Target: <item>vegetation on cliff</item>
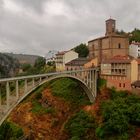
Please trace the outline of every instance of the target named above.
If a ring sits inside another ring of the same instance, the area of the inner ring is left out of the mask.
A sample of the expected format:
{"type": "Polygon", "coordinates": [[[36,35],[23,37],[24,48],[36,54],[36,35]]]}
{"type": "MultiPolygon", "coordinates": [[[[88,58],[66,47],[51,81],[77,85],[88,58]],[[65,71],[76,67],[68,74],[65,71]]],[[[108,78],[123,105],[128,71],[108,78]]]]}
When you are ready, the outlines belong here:
{"type": "MultiPolygon", "coordinates": [[[[23,129],[24,135],[33,139],[37,138],[39,139],[76,140],[136,140],[140,139],[139,133],[140,131],[140,97],[131,93],[127,91],[116,91],[113,87],[112,89],[108,89],[104,87],[106,82],[101,79],[98,81],[100,84],[100,90],[94,104],[89,104],[89,100],[87,96],[81,88],[79,83],[77,81],[67,78],[61,78],[52,81],[41,86],[31,94],[18,106],[13,111],[7,120],[16,125],[19,131],[13,131],[15,132],[12,136],[11,133],[8,129],[3,130],[3,136],[7,131],[7,136],[9,136],[9,140],[14,134],[14,137],[22,133],[23,129]],[[22,130],[20,130],[20,126],[22,130]]],[[[1,131],[3,126],[1,126],[0,129],[1,131]]]]}
{"type": "Polygon", "coordinates": [[[23,132],[21,128],[16,124],[15,124],[12,122],[6,121],[1,125],[0,130],[0,140],[10,140],[8,139],[12,140],[16,140],[22,136],[23,136],[23,132]]]}
{"type": "Polygon", "coordinates": [[[71,117],[68,121],[65,126],[65,128],[68,132],[69,134],[70,140],[79,140],[83,139],[88,140],[92,140],[96,137],[92,134],[92,130],[93,132],[95,128],[95,121],[93,117],[94,116],[90,116],[92,115],[82,110],[78,112],[71,117]]]}
{"type": "Polygon", "coordinates": [[[0,78],[4,78],[14,76],[17,74],[19,66],[19,64],[18,60],[12,57],[2,53],[0,53],[0,78]]]}
{"type": "Polygon", "coordinates": [[[136,128],[140,126],[140,97],[137,96],[132,94],[128,94],[128,92],[122,91],[118,91],[118,92],[113,89],[109,91],[110,95],[109,94],[110,98],[100,103],[100,109],[98,113],[101,115],[102,119],[102,120],[99,124],[98,122],[98,126],[96,129],[96,134],[98,138],[106,140],[113,139],[115,140],[120,139],[128,140],[129,139],[133,136],[136,128]]]}

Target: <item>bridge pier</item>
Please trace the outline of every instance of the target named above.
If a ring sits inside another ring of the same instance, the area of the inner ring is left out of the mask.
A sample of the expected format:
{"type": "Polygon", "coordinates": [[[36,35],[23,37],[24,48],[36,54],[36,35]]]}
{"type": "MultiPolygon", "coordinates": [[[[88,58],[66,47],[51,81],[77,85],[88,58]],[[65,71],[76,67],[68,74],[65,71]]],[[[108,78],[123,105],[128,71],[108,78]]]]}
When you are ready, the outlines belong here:
{"type": "Polygon", "coordinates": [[[94,88],[95,98],[97,95],[97,71],[95,71],[94,77],[94,81],[95,85],[94,83],[94,88]]]}
{"type": "Polygon", "coordinates": [[[35,80],[36,79],[32,78],[32,87],[35,87],[35,80]]]}
{"type": "Polygon", "coordinates": [[[19,83],[17,79],[16,81],[16,98],[18,101],[19,97],[19,83]]]}
{"type": "Polygon", "coordinates": [[[10,93],[9,82],[6,82],[6,106],[7,110],[9,110],[10,104],[10,93]]]}
{"type": "MultiPolygon", "coordinates": [[[[2,104],[2,95],[1,95],[2,93],[1,93],[1,89],[0,89],[0,108],[2,104]]],[[[1,88],[1,87],[0,87],[1,88]]]]}
{"type": "Polygon", "coordinates": [[[24,93],[28,92],[27,91],[28,86],[27,79],[25,79],[24,82],[24,93]]]}

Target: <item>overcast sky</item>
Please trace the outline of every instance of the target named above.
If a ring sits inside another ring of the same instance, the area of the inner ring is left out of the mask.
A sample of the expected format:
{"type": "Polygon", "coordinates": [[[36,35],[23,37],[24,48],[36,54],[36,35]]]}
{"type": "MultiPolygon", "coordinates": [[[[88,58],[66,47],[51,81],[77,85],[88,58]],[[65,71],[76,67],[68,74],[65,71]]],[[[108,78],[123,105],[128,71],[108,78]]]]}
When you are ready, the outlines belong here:
{"type": "Polygon", "coordinates": [[[117,20],[117,28],[121,30],[122,29],[125,31],[132,31],[135,27],[140,29],[140,0],[0,0],[0,52],[8,52],[29,54],[33,54],[44,55],[50,50],[67,50],[75,46],[80,44],[81,42],[85,43],[89,40],[101,36],[105,35],[105,20],[111,17],[117,20]]]}

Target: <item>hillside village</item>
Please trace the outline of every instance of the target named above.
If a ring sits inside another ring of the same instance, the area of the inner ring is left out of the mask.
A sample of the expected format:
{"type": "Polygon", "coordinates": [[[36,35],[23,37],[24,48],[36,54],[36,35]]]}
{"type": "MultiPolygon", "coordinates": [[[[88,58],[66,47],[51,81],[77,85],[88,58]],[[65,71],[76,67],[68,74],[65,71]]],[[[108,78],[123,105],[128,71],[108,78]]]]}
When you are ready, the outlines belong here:
{"type": "Polygon", "coordinates": [[[56,67],[56,71],[72,70],[76,70],[85,68],[100,67],[100,77],[106,80],[107,80],[107,86],[110,87],[114,87],[118,89],[119,90],[132,90],[132,87],[137,91],[140,86],[140,58],[139,60],[140,54],[140,43],[135,41],[129,42],[128,34],[122,33],[118,33],[118,31],[116,28],[116,22],[115,20],[110,18],[111,19],[106,20],[105,25],[106,23],[106,31],[105,35],[95,39],[88,41],[88,47],[89,53],[88,57],[84,58],[78,57],[78,53],[77,53],[73,50],[65,51],[56,53],[56,55],[51,58],[47,60],[50,61],[55,61],[56,67]]]}

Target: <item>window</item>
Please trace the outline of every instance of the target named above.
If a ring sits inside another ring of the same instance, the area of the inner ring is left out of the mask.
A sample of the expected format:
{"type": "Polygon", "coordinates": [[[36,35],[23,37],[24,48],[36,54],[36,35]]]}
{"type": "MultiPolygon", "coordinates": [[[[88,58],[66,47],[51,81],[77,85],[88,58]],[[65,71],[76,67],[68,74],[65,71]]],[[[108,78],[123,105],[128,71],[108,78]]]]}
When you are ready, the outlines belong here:
{"type": "Polygon", "coordinates": [[[125,88],[125,83],[123,83],[123,87],[125,88]]]}
{"type": "Polygon", "coordinates": [[[119,50],[121,48],[121,44],[119,42],[118,46],[119,50]]]}
{"type": "Polygon", "coordinates": [[[121,87],[121,83],[119,83],[119,87],[121,87]]]}

